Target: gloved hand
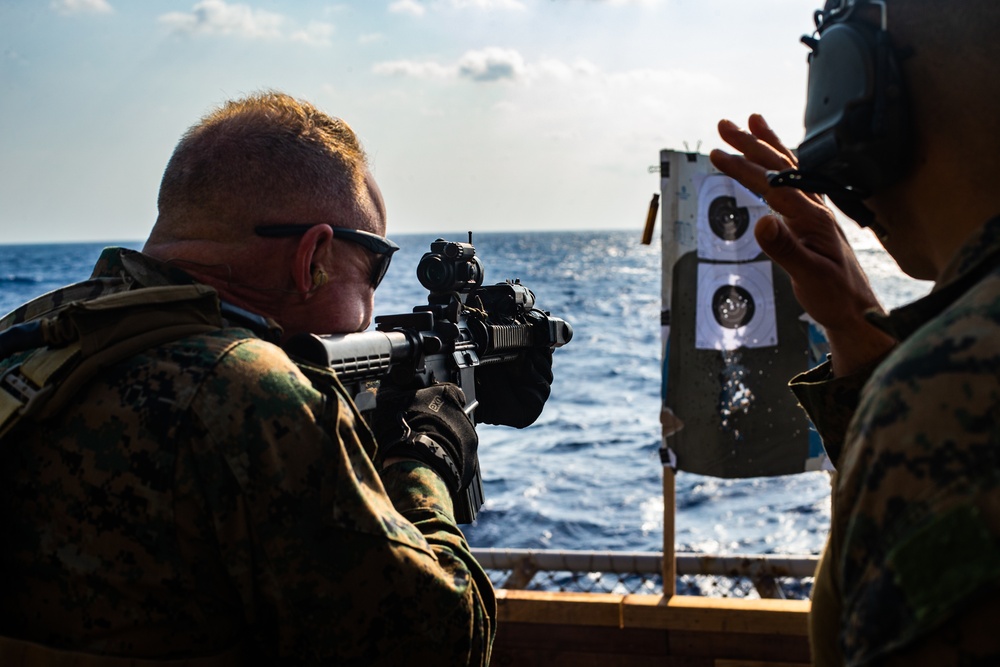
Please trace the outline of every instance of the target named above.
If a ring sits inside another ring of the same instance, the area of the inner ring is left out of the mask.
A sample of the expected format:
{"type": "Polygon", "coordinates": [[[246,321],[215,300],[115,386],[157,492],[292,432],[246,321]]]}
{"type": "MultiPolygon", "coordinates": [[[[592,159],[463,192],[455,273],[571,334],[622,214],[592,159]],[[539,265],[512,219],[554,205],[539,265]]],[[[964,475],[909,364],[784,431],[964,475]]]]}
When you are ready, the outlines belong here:
{"type": "Polygon", "coordinates": [[[445,482],[453,495],[465,488],[474,476],[478,439],[474,426],[463,410],[466,402],[464,393],[455,384],[439,384],[419,389],[401,389],[386,383],[377,392],[377,405],[371,419],[371,427],[379,446],[375,462],[378,467],[386,460],[393,457],[415,458],[434,468],[445,482]]]}
{"type": "Polygon", "coordinates": [[[480,403],[475,412],[477,422],[523,428],[533,423],[541,413],[544,405],[550,394],[553,377],[552,368],[552,350],[548,348],[530,348],[518,359],[510,363],[481,366],[476,373],[476,397],[480,403]]]}

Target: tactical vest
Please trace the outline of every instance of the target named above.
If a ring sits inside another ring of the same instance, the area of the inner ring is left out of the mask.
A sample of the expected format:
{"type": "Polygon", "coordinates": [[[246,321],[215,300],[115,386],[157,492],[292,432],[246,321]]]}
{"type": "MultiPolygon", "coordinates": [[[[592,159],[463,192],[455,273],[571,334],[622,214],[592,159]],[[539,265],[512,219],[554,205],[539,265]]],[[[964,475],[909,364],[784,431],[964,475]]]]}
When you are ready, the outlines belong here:
{"type": "Polygon", "coordinates": [[[218,329],[224,326],[218,296],[214,289],[203,285],[155,287],[116,293],[86,301],[73,302],[54,315],[12,327],[0,334],[0,422],[0,439],[24,418],[40,420],[57,412],[80,388],[85,382],[110,366],[142,351],[173,340],[218,329]]]}
{"type": "MultiPolygon", "coordinates": [[[[25,419],[39,421],[56,414],[86,382],[114,364],[150,348],[189,336],[214,331],[227,326],[224,314],[267,326],[265,319],[221,303],[215,290],[204,285],[187,285],[144,288],[71,303],[52,315],[11,327],[0,333],[0,440],[25,419]]],[[[59,650],[22,640],[0,636],[0,665],[63,667],[227,667],[243,664],[243,646],[238,646],[218,655],[178,660],[147,660],[59,650]]]]}

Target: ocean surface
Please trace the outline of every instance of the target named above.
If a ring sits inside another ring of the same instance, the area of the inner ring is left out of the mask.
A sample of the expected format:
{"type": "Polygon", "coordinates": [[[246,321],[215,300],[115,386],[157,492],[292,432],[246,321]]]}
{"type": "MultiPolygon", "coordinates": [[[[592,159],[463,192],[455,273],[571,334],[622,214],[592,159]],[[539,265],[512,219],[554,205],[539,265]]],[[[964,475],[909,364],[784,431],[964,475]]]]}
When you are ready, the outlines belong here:
{"type": "MultiPolygon", "coordinates": [[[[536,293],[537,306],[569,321],[574,328],[573,342],[555,352],[553,393],[539,421],[526,430],[480,426],[480,457],[487,502],[476,523],[465,528],[472,546],[546,549],[662,551],[663,503],[662,476],[658,452],[660,441],[660,245],[642,246],[637,231],[477,233],[473,241],[485,266],[487,285],[516,277],[536,293]]],[[[822,548],[830,522],[828,473],[816,472],[783,477],[730,480],[680,473],[676,481],[676,543],[678,550],[710,553],[817,554],[822,548]]],[[[140,242],[29,245],[0,245],[0,315],[37,295],[88,277],[100,250],[108,244],[139,248],[140,242]]],[[[392,236],[401,248],[376,296],[376,314],[405,313],[426,302],[426,293],[415,278],[416,264],[435,234],[392,236]]],[[[885,306],[898,306],[926,293],[930,285],[905,278],[870,236],[848,229],[849,235],[885,306]]],[[[450,234],[448,240],[465,241],[464,235],[450,234]]]]}

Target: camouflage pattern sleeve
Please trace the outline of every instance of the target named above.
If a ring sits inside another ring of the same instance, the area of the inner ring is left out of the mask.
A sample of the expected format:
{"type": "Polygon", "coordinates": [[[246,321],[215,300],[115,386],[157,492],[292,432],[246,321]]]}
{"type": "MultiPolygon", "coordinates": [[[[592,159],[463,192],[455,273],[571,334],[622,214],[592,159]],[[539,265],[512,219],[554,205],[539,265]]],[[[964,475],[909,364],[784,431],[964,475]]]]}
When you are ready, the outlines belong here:
{"type": "Polygon", "coordinates": [[[310,662],[331,660],[341,665],[399,665],[425,655],[440,664],[486,664],[492,630],[492,596],[474,562],[449,514],[434,506],[441,494],[435,483],[404,480],[394,486],[396,498],[422,525],[418,528],[395,510],[365,450],[367,429],[357,427],[353,410],[342,400],[329,400],[316,391],[277,347],[258,341],[245,341],[227,353],[192,405],[208,435],[196,471],[209,499],[223,564],[241,599],[261,648],[278,647],[274,659],[310,662]]]}
{"type": "Polygon", "coordinates": [[[789,386],[821,437],[825,449],[830,459],[836,467],[842,453],[846,431],[857,407],[861,390],[870,375],[870,370],[840,378],[833,378],[831,364],[827,361],[793,378],[789,386]]]}
{"type": "Polygon", "coordinates": [[[411,664],[450,664],[487,665],[495,632],[496,602],[492,584],[486,573],[473,556],[463,534],[455,523],[451,497],[445,484],[434,470],[425,464],[414,461],[402,461],[389,466],[381,472],[389,497],[398,511],[417,527],[437,554],[441,567],[451,573],[456,590],[467,590],[471,609],[463,609],[457,619],[461,624],[465,618],[471,620],[471,633],[458,623],[454,626],[455,637],[440,645],[430,644],[420,647],[424,653],[409,653],[411,664]],[[468,643],[470,637],[476,642],[472,646],[468,643]]]}
{"type": "Polygon", "coordinates": [[[834,519],[840,540],[836,571],[843,603],[841,640],[847,665],[865,665],[904,655],[914,659],[904,664],[959,664],[960,655],[969,659],[961,664],[997,664],[1000,659],[1000,633],[956,632],[956,623],[976,617],[997,619],[1000,614],[1000,367],[1000,278],[994,273],[905,340],[878,368],[864,390],[847,438],[834,497],[834,519]]]}

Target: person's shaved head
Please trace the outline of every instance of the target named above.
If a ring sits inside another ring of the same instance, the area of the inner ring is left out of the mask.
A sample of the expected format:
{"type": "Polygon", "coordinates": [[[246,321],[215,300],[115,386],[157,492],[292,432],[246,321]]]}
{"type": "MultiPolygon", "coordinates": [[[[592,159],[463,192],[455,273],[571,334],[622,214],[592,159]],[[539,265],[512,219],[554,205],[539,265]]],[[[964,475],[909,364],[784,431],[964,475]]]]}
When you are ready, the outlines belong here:
{"type": "Polygon", "coordinates": [[[343,226],[367,228],[365,210],[372,205],[365,182],[367,167],[366,156],[353,130],[343,121],[325,114],[308,103],[277,92],[265,92],[225,103],[187,131],[178,144],[163,174],[158,201],[159,216],[150,237],[151,244],[199,240],[229,242],[248,237],[254,225],[279,222],[313,222],[318,209],[338,211],[343,226]]]}

